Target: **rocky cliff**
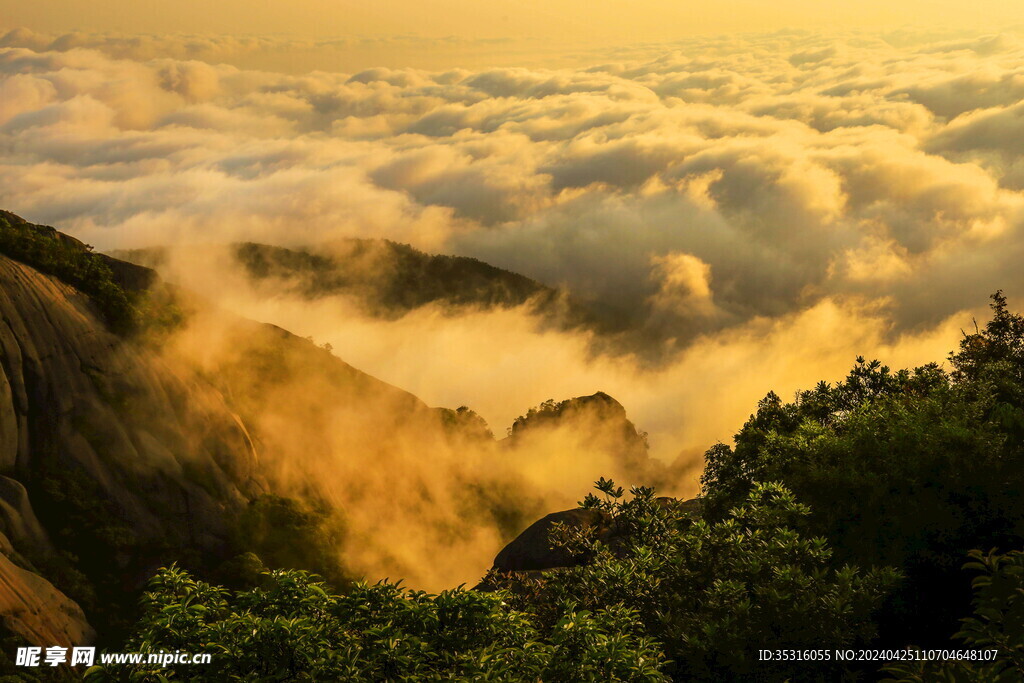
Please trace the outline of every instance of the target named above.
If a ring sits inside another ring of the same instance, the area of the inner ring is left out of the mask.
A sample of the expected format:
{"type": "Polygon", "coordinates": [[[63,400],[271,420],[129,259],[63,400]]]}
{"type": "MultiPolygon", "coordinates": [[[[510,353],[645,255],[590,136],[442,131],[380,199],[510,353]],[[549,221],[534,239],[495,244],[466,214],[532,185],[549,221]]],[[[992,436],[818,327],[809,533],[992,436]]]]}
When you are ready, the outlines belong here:
{"type": "Polygon", "coordinates": [[[73,288],[22,263],[0,256],[0,471],[6,476],[0,489],[0,517],[16,552],[40,566],[58,566],[61,575],[84,574],[95,591],[81,590],[79,597],[88,601],[138,584],[172,552],[223,553],[230,518],[265,487],[257,471],[255,450],[244,426],[216,390],[185,369],[172,367],[152,348],[128,341],[108,330],[91,300],[73,288]]]}

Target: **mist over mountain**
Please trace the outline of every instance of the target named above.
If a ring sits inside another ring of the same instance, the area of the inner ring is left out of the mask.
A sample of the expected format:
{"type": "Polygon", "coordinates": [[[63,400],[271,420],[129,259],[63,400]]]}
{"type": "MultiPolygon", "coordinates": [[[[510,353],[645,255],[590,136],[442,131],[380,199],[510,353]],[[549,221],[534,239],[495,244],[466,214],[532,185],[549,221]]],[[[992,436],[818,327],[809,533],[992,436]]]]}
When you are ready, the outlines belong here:
{"type": "MultiPolygon", "coordinates": [[[[412,395],[350,367],[327,350],[275,326],[249,321],[219,310],[197,294],[164,285],[153,271],[96,253],[79,241],[6,212],[0,214],[0,345],[0,454],[3,533],[0,573],[8,592],[70,614],[57,642],[80,642],[94,625],[108,639],[122,632],[133,615],[133,597],[156,568],[174,560],[199,573],[231,581],[251,570],[250,552],[272,565],[304,566],[341,583],[354,576],[403,576],[415,584],[440,587],[479,578],[498,549],[549,505],[602,469],[638,478],[653,474],[644,442],[620,405],[608,396],[572,400],[572,410],[527,415],[512,428],[513,437],[496,441],[486,423],[470,409],[431,408],[412,395]]],[[[308,260],[311,255],[242,245],[240,253],[308,260]]],[[[16,637],[39,640],[39,625],[11,621],[16,637]]],[[[24,603],[0,601],[9,617],[24,603]]],[[[501,282],[534,284],[500,271],[501,282]]],[[[467,262],[489,274],[496,269],[467,262]]]]}
{"type": "Polygon", "coordinates": [[[55,223],[101,249],[250,242],[302,250],[352,237],[408,243],[425,252],[473,257],[570,294],[629,333],[609,336],[586,327],[554,328],[521,309],[462,310],[444,321],[429,303],[386,322],[324,297],[300,305],[268,288],[248,296],[221,263],[194,262],[178,270],[224,308],[332,344],[348,361],[437,405],[470,405],[492,425],[509,425],[524,409],[550,398],[607,392],[623,402],[651,436],[652,449],[669,462],[685,450],[694,462],[708,440],[727,438],[752,404],[771,387],[785,396],[821,378],[839,379],[850,357],[876,354],[908,367],[942,355],[991,290],[1018,295],[1020,168],[1015,137],[1023,42],[1014,32],[986,35],[952,31],[832,32],[689,38],[594,55],[588,66],[546,64],[427,71],[409,66],[297,74],[244,68],[220,61],[235,49],[273,51],[269,37],[250,40],[81,34],[63,38],[13,30],[5,36],[2,61],[0,201],[38,222],[55,223]]]}
{"type": "MultiPolygon", "coordinates": [[[[386,319],[397,318],[415,309],[434,304],[446,308],[526,308],[544,322],[566,329],[587,328],[608,335],[625,333],[629,327],[628,314],[597,302],[581,302],[566,292],[472,258],[422,252],[409,245],[385,240],[349,238],[308,248],[288,248],[250,242],[236,244],[227,248],[225,268],[239,267],[260,292],[312,300],[340,296],[353,300],[365,314],[386,319]]],[[[175,259],[188,259],[190,254],[210,247],[153,247],[148,249],[115,250],[110,253],[119,259],[159,270],[175,259]]]]}
{"type": "MultiPolygon", "coordinates": [[[[786,403],[771,391],[733,439],[707,449],[700,499],[684,502],[632,485],[629,499],[615,481],[641,481],[667,490],[691,474],[683,461],[667,465],[649,456],[648,441],[619,402],[604,392],[541,403],[516,419],[500,441],[471,407],[436,408],[339,360],[331,347],[225,311],[200,294],[165,284],[151,270],[101,255],[76,239],[0,212],[0,506],[0,636],[5,643],[173,648],[184,627],[188,642],[245,653],[276,632],[271,658],[222,657],[203,679],[239,674],[267,681],[266,667],[336,678],[353,669],[369,681],[392,671],[492,671],[518,679],[578,680],[587,671],[622,668],[621,680],[742,678],[761,643],[814,645],[824,623],[841,646],[857,647],[911,638],[930,647],[946,644],[957,620],[989,644],[1018,622],[993,592],[1017,585],[1020,552],[983,554],[976,546],[1015,547],[1024,528],[1019,504],[1023,317],[1010,313],[1002,293],[992,295],[993,319],[963,340],[948,372],[934,363],[899,372],[859,357],[846,380],[823,382],[786,403]],[[399,629],[386,643],[434,638],[433,649],[476,652],[471,662],[418,649],[396,656],[377,639],[389,629],[399,629]],[[969,616],[971,592],[955,562],[964,557],[988,578],[973,584],[976,612],[969,616]],[[458,637],[474,608],[490,636],[458,637]],[[561,639],[570,622],[598,635],[574,646],[561,639]],[[568,510],[569,494],[596,476],[598,491],[568,510]],[[715,624],[704,642],[672,637],[715,624]],[[494,638],[509,646],[493,658],[494,638]],[[416,619],[396,622],[391,609],[416,619]],[[600,644],[620,642],[611,655],[600,644]]],[[[1006,659],[886,664],[885,670],[905,674],[946,666],[971,673],[1012,671],[1006,659]]],[[[825,664],[836,675],[876,672],[877,662],[847,664],[825,664]]],[[[780,675],[803,675],[804,667],[782,661],[760,666],[780,675]]]]}

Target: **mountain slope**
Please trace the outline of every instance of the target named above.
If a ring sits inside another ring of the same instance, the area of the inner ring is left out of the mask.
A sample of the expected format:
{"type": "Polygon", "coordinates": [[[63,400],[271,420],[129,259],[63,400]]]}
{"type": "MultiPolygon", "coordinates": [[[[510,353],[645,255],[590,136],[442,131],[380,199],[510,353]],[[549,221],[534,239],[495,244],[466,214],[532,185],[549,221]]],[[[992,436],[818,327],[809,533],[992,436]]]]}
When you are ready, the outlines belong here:
{"type": "MultiPolygon", "coordinates": [[[[359,531],[409,523],[425,497],[447,497],[466,482],[456,456],[471,442],[478,453],[496,446],[485,427],[467,413],[433,410],[414,396],[359,371],[311,343],[276,327],[233,317],[179,291],[180,312],[166,321],[153,272],[93,253],[85,245],[46,226],[34,226],[9,213],[0,214],[0,492],[0,530],[9,540],[0,543],[13,568],[0,561],[0,612],[11,635],[22,641],[41,638],[37,625],[20,627],[14,613],[24,611],[17,597],[27,595],[30,605],[53,604],[54,613],[81,614],[70,598],[79,603],[102,637],[114,639],[131,620],[138,590],[157,567],[176,560],[205,576],[222,574],[246,551],[257,550],[265,560],[301,565],[324,573],[346,564],[342,544],[378,559],[394,553],[390,536],[359,531]],[[370,465],[385,473],[375,485],[346,486],[341,478],[346,472],[362,476],[370,465]],[[411,490],[390,513],[392,522],[369,507],[405,488],[411,490]],[[343,520],[354,520],[344,539],[323,530],[345,525],[343,520]],[[275,526],[283,513],[286,524],[284,539],[275,526]]],[[[486,512],[477,507],[478,494],[461,505],[476,516],[446,510],[437,525],[478,524],[492,514],[518,524],[509,507],[522,508],[521,496],[499,494],[474,474],[474,485],[494,499],[486,512]]],[[[352,550],[351,563],[364,568],[371,561],[352,550]]],[[[82,618],[80,627],[66,626],[67,633],[93,632],[82,618]]]]}
{"type": "Polygon", "coordinates": [[[153,272],[91,252],[87,246],[46,226],[34,226],[11,214],[0,214],[0,242],[7,251],[91,290],[89,296],[56,276],[0,254],[0,472],[13,487],[0,486],[0,518],[19,561],[64,586],[104,631],[118,630],[136,591],[158,566],[177,559],[207,574],[258,539],[239,539],[239,524],[266,493],[300,493],[322,499],[315,472],[338,451],[332,434],[352,436],[341,452],[372,448],[381,458],[396,447],[396,439],[418,440],[425,449],[445,447],[462,432],[419,399],[355,369],[309,342],[274,326],[238,319],[179,292],[186,309],[173,334],[149,335],[155,300],[147,289],[157,281],[153,272]],[[308,429],[294,458],[295,434],[308,429]],[[23,485],[23,500],[7,492],[23,485]],[[111,300],[118,306],[115,317],[108,314],[111,300]],[[188,346],[196,339],[201,352],[188,346]]]}
{"type": "Polygon", "coordinates": [[[474,259],[442,255],[428,255],[407,245],[383,240],[352,239],[330,245],[317,251],[295,250],[252,243],[237,245],[235,252],[237,260],[254,280],[289,282],[296,292],[310,298],[342,293],[358,294],[375,312],[403,312],[434,302],[451,305],[518,306],[538,297],[549,304],[558,296],[556,291],[518,274],[503,270],[474,259]]]}

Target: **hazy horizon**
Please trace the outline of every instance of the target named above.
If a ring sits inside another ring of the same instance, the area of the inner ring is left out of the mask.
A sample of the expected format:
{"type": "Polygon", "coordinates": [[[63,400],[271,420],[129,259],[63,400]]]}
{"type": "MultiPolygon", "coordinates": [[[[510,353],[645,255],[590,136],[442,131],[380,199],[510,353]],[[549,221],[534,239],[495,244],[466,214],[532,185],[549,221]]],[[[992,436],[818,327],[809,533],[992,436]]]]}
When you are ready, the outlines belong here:
{"type": "Polygon", "coordinates": [[[977,2],[912,0],[898,3],[870,0],[853,5],[836,1],[781,0],[769,4],[744,0],[732,0],[696,7],[670,0],[637,0],[626,13],[618,3],[571,0],[470,3],[453,0],[435,0],[429,3],[393,0],[368,4],[343,0],[300,0],[286,4],[264,3],[257,6],[236,0],[213,4],[187,0],[171,4],[148,1],[112,0],[88,3],[81,0],[52,0],[44,5],[0,0],[0,27],[24,29],[61,38],[67,45],[103,36],[141,49],[166,50],[173,35],[204,59],[202,50],[216,50],[221,61],[256,59],[238,66],[279,71],[360,69],[381,66],[436,69],[518,65],[539,66],[544,59],[548,67],[578,66],[589,55],[600,61],[622,51],[656,43],[666,44],[693,39],[723,38],[752,33],[864,31],[904,41],[908,35],[946,36],[1020,30],[1024,25],[1018,6],[1008,0],[981,0],[977,2]]]}

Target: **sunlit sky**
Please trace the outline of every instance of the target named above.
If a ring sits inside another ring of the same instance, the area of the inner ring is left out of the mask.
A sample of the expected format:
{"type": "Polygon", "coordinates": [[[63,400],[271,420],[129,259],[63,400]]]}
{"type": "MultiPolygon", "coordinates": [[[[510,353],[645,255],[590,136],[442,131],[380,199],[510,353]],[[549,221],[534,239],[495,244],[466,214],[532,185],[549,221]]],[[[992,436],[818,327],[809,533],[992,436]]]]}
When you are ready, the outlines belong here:
{"type": "Polygon", "coordinates": [[[350,34],[378,36],[401,34],[501,38],[522,37],[663,40],[696,33],[777,29],[787,27],[891,27],[906,24],[918,26],[932,24],[994,26],[1021,21],[1021,4],[1012,0],[874,0],[855,2],[832,0],[723,0],[713,3],[678,0],[534,0],[379,0],[375,2],[340,0],[179,0],[170,3],[163,0],[48,0],[41,2],[2,0],[0,10],[7,23],[36,26],[43,30],[93,30],[258,33],[279,33],[318,38],[350,34]]]}
{"type": "Polygon", "coordinates": [[[374,64],[433,68],[449,66],[473,67],[518,61],[531,63],[530,52],[544,53],[646,42],[666,42],[697,35],[801,29],[808,30],[864,29],[878,31],[949,27],[965,30],[1005,30],[1024,23],[1024,11],[1016,0],[872,0],[856,2],[833,0],[724,0],[712,3],[683,0],[549,0],[386,0],[374,2],[342,0],[178,0],[174,2],[151,0],[47,0],[43,2],[0,0],[0,29],[23,27],[44,33],[93,32],[213,34],[247,36],[275,36],[309,40],[351,38],[391,41],[398,39],[445,39],[438,44],[362,44],[332,58],[334,63],[317,63],[308,55],[283,55],[282,71],[339,65],[356,69],[374,64]]]}

